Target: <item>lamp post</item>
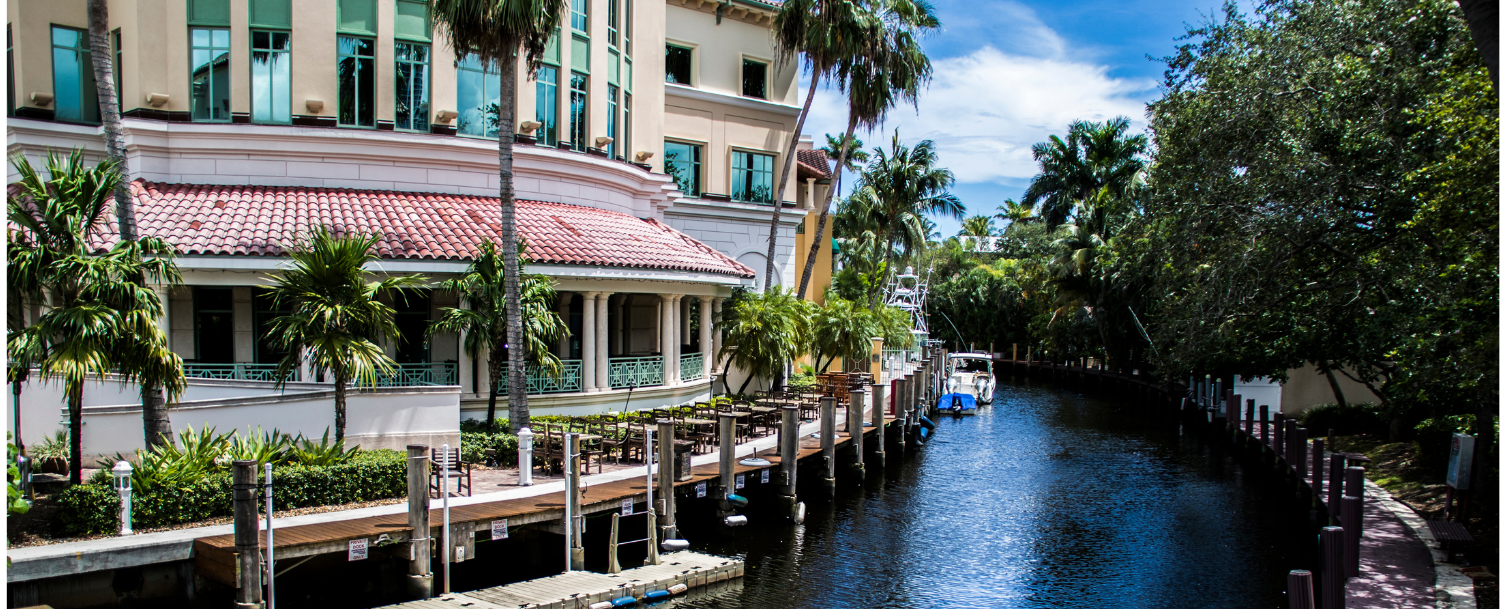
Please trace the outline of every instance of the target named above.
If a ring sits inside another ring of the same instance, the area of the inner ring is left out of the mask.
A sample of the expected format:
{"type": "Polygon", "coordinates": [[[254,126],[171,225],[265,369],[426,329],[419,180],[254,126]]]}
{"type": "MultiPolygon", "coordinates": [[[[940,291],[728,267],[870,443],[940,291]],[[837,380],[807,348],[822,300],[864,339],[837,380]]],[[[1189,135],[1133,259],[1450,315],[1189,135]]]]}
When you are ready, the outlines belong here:
{"type": "Polygon", "coordinates": [[[131,496],[132,492],[131,481],[132,467],[129,462],[121,460],[111,469],[114,479],[114,487],[120,496],[121,506],[120,515],[121,521],[119,534],[123,536],[134,534],[131,525],[131,496]]]}
{"type": "Polygon", "coordinates": [[[518,461],[520,480],[520,485],[529,486],[533,485],[532,476],[533,432],[527,427],[522,427],[517,434],[518,442],[518,461]]]}

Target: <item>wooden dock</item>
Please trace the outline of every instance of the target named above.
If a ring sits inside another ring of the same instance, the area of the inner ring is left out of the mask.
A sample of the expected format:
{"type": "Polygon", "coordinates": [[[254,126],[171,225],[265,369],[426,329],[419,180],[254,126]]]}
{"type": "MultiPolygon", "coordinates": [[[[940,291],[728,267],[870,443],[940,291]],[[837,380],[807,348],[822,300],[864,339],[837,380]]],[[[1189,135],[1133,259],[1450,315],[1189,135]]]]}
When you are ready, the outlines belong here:
{"type": "Polygon", "coordinates": [[[661,565],[648,565],[611,575],[584,571],[576,571],[508,585],[440,596],[435,598],[390,605],[387,609],[586,609],[592,604],[627,597],[639,598],[650,592],[666,589],[677,584],[685,584],[689,589],[744,576],[744,565],[742,561],[688,551],[663,555],[661,565]]]}

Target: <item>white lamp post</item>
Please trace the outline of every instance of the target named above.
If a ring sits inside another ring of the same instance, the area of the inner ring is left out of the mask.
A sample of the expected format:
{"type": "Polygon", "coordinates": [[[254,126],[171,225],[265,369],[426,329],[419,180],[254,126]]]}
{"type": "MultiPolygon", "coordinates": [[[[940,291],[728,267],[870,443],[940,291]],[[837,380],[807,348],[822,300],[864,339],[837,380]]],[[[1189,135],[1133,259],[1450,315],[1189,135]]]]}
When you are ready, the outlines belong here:
{"type": "Polygon", "coordinates": [[[517,434],[518,442],[518,462],[521,486],[529,486],[533,484],[532,477],[533,432],[527,427],[522,427],[517,434]]]}
{"type": "Polygon", "coordinates": [[[121,460],[112,469],[114,480],[114,486],[119,494],[121,503],[120,518],[120,535],[124,536],[134,534],[131,525],[131,496],[132,492],[131,483],[132,466],[127,461],[121,460]]]}

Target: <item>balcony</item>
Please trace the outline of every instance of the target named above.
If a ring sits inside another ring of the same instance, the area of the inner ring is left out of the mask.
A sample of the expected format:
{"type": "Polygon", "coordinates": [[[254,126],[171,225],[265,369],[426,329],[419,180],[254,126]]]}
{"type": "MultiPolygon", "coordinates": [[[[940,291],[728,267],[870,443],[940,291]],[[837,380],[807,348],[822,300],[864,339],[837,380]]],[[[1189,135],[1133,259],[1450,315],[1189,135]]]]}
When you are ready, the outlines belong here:
{"type": "Polygon", "coordinates": [[[705,377],[704,360],[702,353],[683,354],[680,358],[679,368],[681,381],[685,382],[698,380],[705,377]]]}
{"type": "MultiPolygon", "coordinates": [[[[535,365],[527,365],[526,370],[526,391],[527,395],[555,393],[570,393],[582,391],[582,360],[578,359],[562,360],[563,373],[560,378],[555,378],[535,365]]],[[[509,378],[508,373],[509,367],[508,363],[502,363],[500,369],[497,390],[501,396],[507,395],[509,378]]]]}
{"type": "Polygon", "coordinates": [[[391,374],[377,371],[376,380],[376,387],[382,387],[458,385],[458,365],[454,362],[436,362],[434,363],[419,363],[397,364],[391,374]]]}
{"type": "Polygon", "coordinates": [[[660,356],[649,356],[647,357],[613,358],[609,360],[608,380],[611,388],[625,388],[664,385],[664,359],[660,356]]]}
{"type": "MultiPolygon", "coordinates": [[[[200,378],[274,382],[279,380],[276,373],[278,364],[246,363],[218,364],[192,363],[185,363],[183,367],[185,376],[189,378],[200,378]]],[[[291,383],[300,380],[300,371],[292,370],[286,380],[291,383]]]]}

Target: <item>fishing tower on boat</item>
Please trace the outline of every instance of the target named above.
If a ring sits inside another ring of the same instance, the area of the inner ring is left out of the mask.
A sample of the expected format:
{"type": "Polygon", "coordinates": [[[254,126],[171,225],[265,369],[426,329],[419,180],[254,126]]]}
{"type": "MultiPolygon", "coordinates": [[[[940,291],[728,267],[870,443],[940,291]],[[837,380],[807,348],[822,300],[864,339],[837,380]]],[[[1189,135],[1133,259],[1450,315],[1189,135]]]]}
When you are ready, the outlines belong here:
{"type": "Polygon", "coordinates": [[[903,272],[890,278],[884,289],[884,300],[886,304],[906,311],[912,316],[913,332],[917,335],[919,344],[924,343],[929,332],[925,307],[925,303],[928,293],[928,283],[913,272],[913,267],[907,266],[903,272]]]}

